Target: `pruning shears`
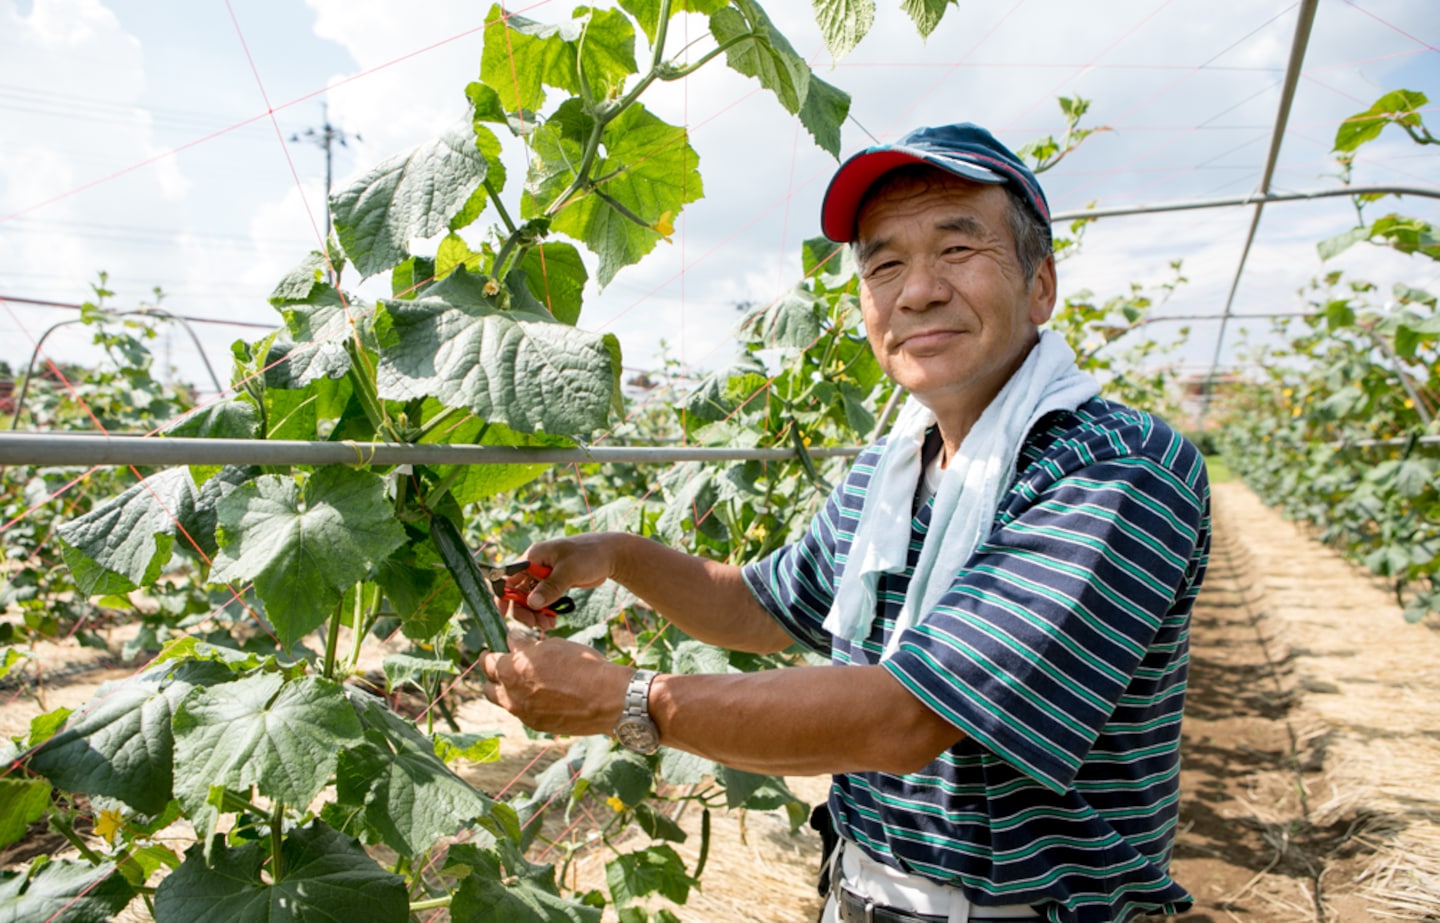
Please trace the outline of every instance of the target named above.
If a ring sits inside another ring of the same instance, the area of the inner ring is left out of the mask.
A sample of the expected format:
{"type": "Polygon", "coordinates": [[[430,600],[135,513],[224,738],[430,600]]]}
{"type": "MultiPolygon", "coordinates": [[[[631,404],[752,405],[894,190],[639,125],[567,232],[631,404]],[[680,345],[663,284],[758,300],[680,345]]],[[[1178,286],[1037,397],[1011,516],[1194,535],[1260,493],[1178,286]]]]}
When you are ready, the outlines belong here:
{"type": "MultiPolygon", "coordinates": [[[[528,607],[527,598],[536,581],[548,576],[552,569],[544,565],[523,560],[508,564],[492,566],[481,564],[479,568],[496,596],[528,607]],[[506,579],[519,574],[525,574],[532,579],[511,586],[506,579]]],[[[568,596],[562,596],[540,610],[542,614],[553,616],[567,615],[575,611],[577,604],[568,596]]]]}

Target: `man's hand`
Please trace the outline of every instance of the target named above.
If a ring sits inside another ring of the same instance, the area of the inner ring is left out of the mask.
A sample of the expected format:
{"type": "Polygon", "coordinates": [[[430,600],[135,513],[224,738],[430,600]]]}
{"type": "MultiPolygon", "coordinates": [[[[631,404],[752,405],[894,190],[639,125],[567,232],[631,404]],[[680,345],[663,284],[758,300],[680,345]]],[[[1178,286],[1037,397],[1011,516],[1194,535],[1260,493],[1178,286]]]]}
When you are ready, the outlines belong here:
{"type": "Polygon", "coordinates": [[[538,731],[576,736],[610,733],[623,708],[625,692],[633,669],[609,662],[592,648],[562,639],[536,640],[527,634],[511,632],[509,654],[482,653],[479,666],[487,682],[484,697],[515,715],[526,725],[538,731]]]}
{"type": "MultiPolygon", "coordinates": [[[[572,587],[594,588],[614,576],[616,542],[613,533],[593,533],[535,543],[522,556],[529,562],[551,568],[548,576],[533,583],[527,599],[528,606],[503,600],[498,601],[503,606],[508,603],[511,617],[531,627],[547,631],[555,626],[556,619],[539,611],[562,596],[572,587]]],[[[524,575],[518,575],[509,580],[513,586],[529,579],[524,575]]]]}

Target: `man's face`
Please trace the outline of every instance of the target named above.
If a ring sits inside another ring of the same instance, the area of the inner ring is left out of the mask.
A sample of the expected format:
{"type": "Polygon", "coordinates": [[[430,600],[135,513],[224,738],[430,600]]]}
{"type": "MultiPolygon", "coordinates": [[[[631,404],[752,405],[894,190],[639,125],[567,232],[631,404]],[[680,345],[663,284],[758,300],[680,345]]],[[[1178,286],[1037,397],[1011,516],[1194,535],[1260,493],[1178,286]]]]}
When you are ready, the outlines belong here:
{"type": "Polygon", "coordinates": [[[894,184],[867,202],[858,216],[856,254],[861,280],[861,302],[868,338],[884,372],[942,417],[951,407],[972,419],[994,397],[1036,341],[1038,325],[1049,319],[1055,300],[1054,258],[1047,258],[1030,279],[1024,277],[1007,219],[1009,199],[1001,186],[970,183],[937,171],[927,177],[894,184]]]}

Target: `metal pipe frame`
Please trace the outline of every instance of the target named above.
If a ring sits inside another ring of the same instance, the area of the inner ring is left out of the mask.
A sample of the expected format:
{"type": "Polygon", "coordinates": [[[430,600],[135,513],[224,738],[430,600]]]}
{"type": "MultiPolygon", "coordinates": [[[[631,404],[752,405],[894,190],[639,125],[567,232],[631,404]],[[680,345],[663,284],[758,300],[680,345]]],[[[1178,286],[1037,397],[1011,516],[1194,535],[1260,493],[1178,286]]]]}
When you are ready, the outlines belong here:
{"type": "MultiPolygon", "coordinates": [[[[799,457],[794,449],[745,449],[698,447],[608,447],[542,448],[339,442],[76,435],[0,432],[0,467],[23,465],[91,467],[96,466],[249,465],[335,465],[368,466],[479,464],[548,464],[721,462],[745,460],[788,461],[799,457]]],[[[814,458],[855,457],[861,450],[860,446],[810,449],[807,454],[814,458]]]]}
{"type": "Polygon", "coordinates": [[[1064,211],[1055,213],[1052,220],[1057,221],[1126,216],[1214,208],[1316,200],[1327,198],[1379,194],[1407,195],[1440,199],[1440,188],[1390,185],[1339,186],[1332,189],[1285,193],[1270,193],[1180,201],[1160,204],[1121,206],[1064,211]]]}

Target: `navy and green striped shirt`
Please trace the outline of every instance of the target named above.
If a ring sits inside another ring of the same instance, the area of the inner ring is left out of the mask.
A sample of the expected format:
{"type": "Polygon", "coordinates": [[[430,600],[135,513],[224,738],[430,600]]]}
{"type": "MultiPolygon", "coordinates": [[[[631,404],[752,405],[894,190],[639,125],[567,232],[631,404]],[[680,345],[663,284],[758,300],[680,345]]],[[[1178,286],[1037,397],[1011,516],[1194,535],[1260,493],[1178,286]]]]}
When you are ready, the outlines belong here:
{"type": "MultiPolygon", "coordinates": [[[[1096,397],[1077,410],[1047,415],[1026,438],[992,530],[935,608],[904,634],[884,667],[915,695],[965,735],[923,770],[903,776],[871,771],[836,775],[829,802],[838,830],[878,860],[919,875],[961,886],[976,905],[1034,904],[1056,923],[1123,921],[1148,912],[1180,913],[1190,905],[1189,895],[1167,874],[1178,812],[1180,726],[1186,685],[1190,614],[1207,562],[1210,532],[1208,483],[1201,454],[1171,428],[1149,415],[1096,397]]],[[[753,594],[799,642],[841,664],[879,664],[930,523],[929,501],[914,514],[907,571],[880,579],[878,616],[868,639],[858,645],[830,635],[821,627],[841,578],[879,446],[864,451],[803,537],[743,571],[753,594]]]]}

